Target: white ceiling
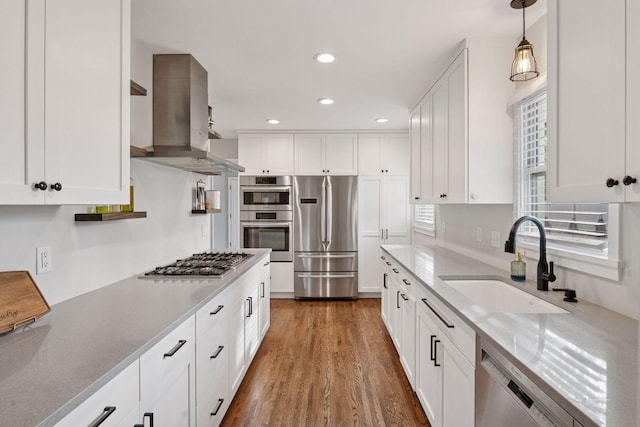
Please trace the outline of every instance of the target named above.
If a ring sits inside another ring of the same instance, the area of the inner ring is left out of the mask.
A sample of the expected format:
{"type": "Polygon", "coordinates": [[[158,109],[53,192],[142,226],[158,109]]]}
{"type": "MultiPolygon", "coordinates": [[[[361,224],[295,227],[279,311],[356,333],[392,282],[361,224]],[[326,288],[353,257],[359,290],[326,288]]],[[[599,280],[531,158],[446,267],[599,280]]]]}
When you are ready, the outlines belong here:
{"type": "MultiPolygon", "coordinates": [[[[132,36],[151,47],[154,53],[190,53],[208,70],[210,103],[213,107],[215,129],[226,138],[235,138],[237,130],[258,129],[281,130],[304,129],[408,129],[408,113],[453,53],[456,45],[467,37],[513,37],[515,46],[521,31],[521,11],[510,8],[508,0],[167,0],[133,0],[132,36]],[[326,51],[338,57],[334,64],[320,64],[313,60],[313,54],[326,51]],[[319,105],[316,100],[323,97],[335,98],[336,103],[330,106],[319,105]],[[279,126],[266,124],[268,117],[281,120],[279,126]],[[378,117],[389,118],[389,123],[380,124],[373,122],[378,117]]],[[[527,25],[534,23],[546,10],[546,0],[541,0],[527,10],[527,25]]],[[[505,79],[511,64],[505,64],[505,79]]]]}

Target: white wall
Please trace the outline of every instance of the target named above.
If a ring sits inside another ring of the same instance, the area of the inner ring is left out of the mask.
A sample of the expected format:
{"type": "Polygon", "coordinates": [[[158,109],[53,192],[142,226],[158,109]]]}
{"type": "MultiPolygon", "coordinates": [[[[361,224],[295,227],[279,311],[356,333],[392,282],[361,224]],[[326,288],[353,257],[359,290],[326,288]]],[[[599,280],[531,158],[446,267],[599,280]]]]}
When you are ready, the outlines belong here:
{"type": "Polygon", "coordinates": [[[148,270],[156,266],[210,247],[210,227],[207,215],[191,216],[192,189],[198,175],[167,168],[139,160],[132,160],[132,175],[135,181],[135,209],[147,211],[148,218],[106,222],[74,222],[74,213],[86,212],[87,206],[0,206],[0,234],[3,242],[0,246],[0,271],[13,270],[29,270],[49,303],[54,304],[148,270]],[[36,247],[51,246],[53,271],[35,276],[36,247]]]}
{"type": "MultiPolygon", "coordinates": [[[[413,234],[412,243],[419,244],[437,243],[476,257],[507,271],[513,258],[512,254],[505,254],[502,247],[496,248],[491,246],[491,231],[499,231],[501,243],[506,239],[514,219],[513,205],[441,205],[436,208],[437,226],[435,239],[417,233],[413,234]],[[482,242],[477,241],[477,227],[482,228],[482,242]]],[[[640,204],[627,204],[622,207],[621,237],[622,241],[622,258],[627,262],[621,280],[617,282],[599,278],[578,271],[556,268],[557,281],[551,286],[572,288],[577,290],[578,299],[589,301],[637,319],[640,317],[639,297],[640,291],[640,263],[636,262],[640,257],[640,204]]],[[[531,26],[527,31],[527,38],[534,46],[540,72],[546,72],[546,15],[531,26]]],[[[535,279],[537,259],[527,259],[527,277],[535,279]]],[[[520,35],[514,42],[514,48],[520,40],[520,35]]],[[[509,69],[510,64],[505,64],[505,70],[509,69]]]]}
{"type": "MultiPolygon", "coordinates": [[[[86,206],[0,206],[0,271],[17,270],[29,270],[49,303],[54,304],[104,286],[132,275],[141,273],[161,264],[210,248],[211,230],[209,215],[191,215],[192,194],[195,183],[202,176],[133,159],[131,163],[131,172],[135,185],[135,210],[147,211],[148,218],[106,222],[74,222],[74,214],[88,211],[86,206]],[[51,246],[53,271],[40,275],[35,275],[36,247],[51,246]]],[[[151,119],[152,59],[151,52],[134,41],[132,48],[132,79],[148,89],[148,97],[132,97],[132,145],[151,146],[152,136],[151,119]]]]}

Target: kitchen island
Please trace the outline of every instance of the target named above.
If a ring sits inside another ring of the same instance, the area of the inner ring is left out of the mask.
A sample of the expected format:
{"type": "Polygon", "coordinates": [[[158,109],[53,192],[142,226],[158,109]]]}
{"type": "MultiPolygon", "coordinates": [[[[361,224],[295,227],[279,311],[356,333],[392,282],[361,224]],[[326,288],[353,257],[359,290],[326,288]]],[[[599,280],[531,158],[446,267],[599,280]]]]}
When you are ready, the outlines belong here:
{"type": "Polygon", "coordinates": [[[562,292],[537,292],[535,281],[520,283],[509,281],[507,272],[447,249],[435,246],[383,245],[382,249],[403,269],[440,304],[460,319],[475,332],[480,343],[487,343],[496,349],[539,388],[584,426],[637,426],[638,368],[638,324],[635,320],[582,300],[577,303],[564,302],[562,292]],[[565,314],[558,314],[489,312],[473,302],[444,281],[471,278],[493,278],[510,283],[569,312],[565,314]]]}
{"type": "Polygon", "coordinates": [[[97,290],[54,305],[51,312],[30,326],[0,337],[0,425],[13,426],[54,425],[126,368],[135,362],[157,343],[186,321],[209,302],[242,280],[246,275],[268,262],[270,249],[247,250],[252,256],[222,278],[153,278],[134,276],[97,290]]]}

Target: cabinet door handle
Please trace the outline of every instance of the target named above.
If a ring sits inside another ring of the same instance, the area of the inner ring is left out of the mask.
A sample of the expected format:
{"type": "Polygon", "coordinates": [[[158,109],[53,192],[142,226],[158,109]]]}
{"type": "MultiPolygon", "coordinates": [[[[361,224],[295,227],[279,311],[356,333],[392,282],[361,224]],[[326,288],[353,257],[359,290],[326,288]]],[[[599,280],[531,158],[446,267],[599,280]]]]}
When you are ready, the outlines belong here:
{"type": "Polygon", "coordinates": [[[608,178],[606,181],[606,186],[609,188],[611,188],[618,185],[619,183],[619,181],[613,178],[608,178]]]}
{"type": "Polygon", "coordinates": [[[253,314],[253,297],[249,297],[249,301],[250,315],[251,317],[253,314]]]}
{"type": "Polygon", "coordinates": [[[261,282],[261,298],[264,298],[265,296],[265,282],[261,282]]]}
{"type": "Polygon", "coordinates": [[[218,357],[224,348],[224,346],[218,346],[217,350],[216,351],[213,355],[210,356],[210,359],[214,359],[218,357]]]}
{"type": "Polygon", "coordinates": [[[414,196],[414,200],[420,200],[420,197],[416,196],[415,198],[414,196]]]}
{"type": "Polygon", "coordinates": [[[436,340],[438,339],[434,340],[434,357],[433,362],[434,360],[434,366],[438,367],[442,366],[441,365],[437,363],[437,344],[440,343],[440,340],[436,340]]]}
{"type": "Polygon", "coordinates": [[[246,298],[246,304],[247,302],[246,309],[247,314],[246,316],[247,318],[251,317],[250,300],[249,298],[246,298]]]}
{"type": "Polygon", "coordinates": [[[400,293],[401,292],[397,291],[397,309],[400,309],[399,300],[400,293]]]}
{"type": "Polygon", "coordinates": [[[455,325],[451,323],[448,321],[430,305],[426,299],[427,298],[421,298],[422,302],[438,317],[447,328],[454,328],[455,325]]]}
{"type": "Polygon", "coordinates": [[[153,420],[153,413],[145,413],[143,416],[143,423],[141,424],[135,424],[134,427],[145,427],[144,422],[145,418],[149,417],[150,419],[150,423],[149,427],[153,427],[154,423],[153,420]]]}
{"type": "Polygon", "coordinates": [[[381,229],[381,232],[380,239],[384,239],[384,229],[381,229]]]}
{"type": "Polygon", "coordinates": [[[218,399],[218,403],[215,409],[210,415],[212,416],[216,416],[221,408],[224,401],[224,399],[218,399]]]}
{"type": "Polygon", "coordinates": [[[61,191],[62,187],[62,186],[58,181],[51,186],[51,190],[52,189],[56,191],[61,191]]]}
{"type": "Polygon", "coordinates": [[[436,338],[436,335],[430,335],[430,359],[431,361],[435,361],[434,350],[434,338],[436,338]]]}
{"type": "Polygon", "coordinates": [[[221,305],[218,305],[218,306],[214,311],[210,312],[210,315],[215,315],[219,313],[222,309],[225,306],[221,305]]]}
{"type": "Polygon", "coordinates": [[[170,357],[174,356],[179,349],[188,341],[185,340],[179,340],[178,342],[169,352],[165,353],[164,354],[163,358],[170,357]]]}
{"type": "Polygon", "coordinates": [[[383,287],[386,289],[388,289],[387,282],[386,284],[387,280],[387,274],[385,273],[383,273],[383,287]]]}
{"type": "Polygon", "coordinates": [[[43,191],[47,189],[48,187],[47,183],[43,181],[34,184],[34,188],[43,191]]]}
{"type": "Polygon", "coordinates": [[[385,240],[388,240],[388,229],[385,229],[385,240]]]}
{"type": "Polygon", "coordinates": [[[115,412],[116,408],[115,406],[106,406],[103,411],[89,426],[92,427],[97,427],[101,425],[108,417],[112,415],[113,412],[115,412]]]}
{"type": "Polygon", "coordinates": [[[404,283],[408,286],[412,285],[411,284],[407,279],[402,279],[403,283],[404,283]]]}
{"type": "Polygon", "coordinates": [[[408,301],[409,299],[405,294],[401,294],[401,296],[404,301],[408,301]]]}
{"type": "Polygon", "coordinates": [[[633,184],[637,182],[637,179],[628,175],[623,178],[623,184],[626,186],[633,184]]]}

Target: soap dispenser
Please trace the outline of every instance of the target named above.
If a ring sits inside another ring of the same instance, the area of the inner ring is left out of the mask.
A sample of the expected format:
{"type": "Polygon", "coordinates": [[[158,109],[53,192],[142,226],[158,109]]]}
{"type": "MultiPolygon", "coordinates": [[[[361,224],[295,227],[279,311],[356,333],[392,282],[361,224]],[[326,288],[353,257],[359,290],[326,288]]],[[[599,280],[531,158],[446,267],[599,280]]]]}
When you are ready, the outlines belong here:
{"type": "Polygon", "coordinates": [[[517,251],[515,260],[511,262],[511,279],[515,281],[520,281],[522,282],[526,280],[526,263],[522,259],[522,255],[520,251],[517,251]]]}

